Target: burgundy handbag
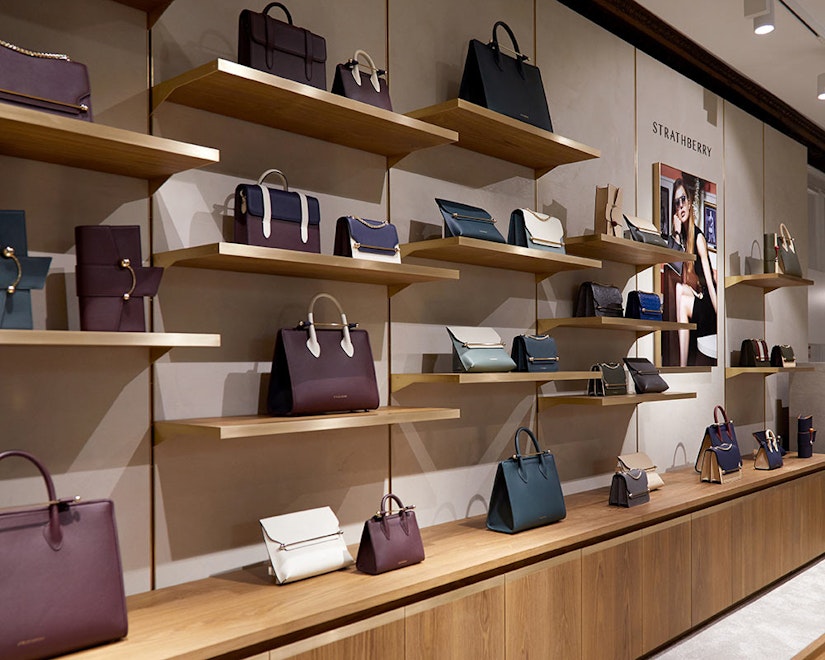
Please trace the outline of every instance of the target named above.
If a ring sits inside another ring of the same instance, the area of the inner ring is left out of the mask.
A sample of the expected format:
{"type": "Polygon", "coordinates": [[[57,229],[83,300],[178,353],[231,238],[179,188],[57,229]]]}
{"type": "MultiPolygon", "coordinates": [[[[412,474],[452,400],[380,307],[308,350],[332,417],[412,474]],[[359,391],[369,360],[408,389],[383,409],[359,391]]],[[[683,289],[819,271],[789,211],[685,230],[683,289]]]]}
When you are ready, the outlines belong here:
{"type": "Polygon", "coordinates": [[[159,267],[142,267],[139,226],[100,226],[76,226],[75,231],[77,258],[77,291],[79,298],[81,329],[87,331],[123,331],[146,332],[143,296],[153,296],[157,293],[163,270],[159,267]]]}
{"type": "Polygon", "coordinates": [[[397,496],[391,493],[383,496],[380,509],[376,514],[365,522],[357,555],[356,566],[360,571],[374,575],[422,562],[425,557],[423,545],[413,506],[405,506],[397,496]],[[387,507],[391,500],[395,500],[400,510],[393,514],[387,507]]]}
{"type": "Polygon", "coordinates": [[[45,466],[34,456],[24,451],[14,450],[0,453],[0,460],[11,457],[26,458],[37,467],[46,483],[48,503],[5,510],[0,513],[0,565],[3,569],[0,581],[0,655],[4,660],[19,660],[49,657],[123,638],[127,632],[127,617],[121,564],[113,506],[110,500],[57,499],[51,476],[45,466]]]}
{"type": "Polygon", "coordinates": [[[319,293],[310,302],[307,321],[301,321],[298,327],[278,330],[268,393],[268,412],[273,415],[301,415],[376,409],[380,404],[373,359],[367,331],[357,329],[357,324],[350,324],[337,300],[329,294],[319,293]],[[313,311],[316,302],[323,298],[333,301],[340,313],[341,323],[315,323],[313,311]]]}
{"type": "Polygon", "coordinates": [[[368,53],[360,49],[355,51],[353,58],[344,63],[337,65],[331,91],[336,94],[391,111],[392,107],[386,79],[386,71],[376,67],[374,62],[368,53]],[[358,63],[359,55],[367,62],[367,66],[358,63]],[[368,73],[363,72],[365,68],[368,73]]]}
{"type": "Polygon", "coordinates": [[[84,64],[71,61],[67,55],[30,51],[0,39],[0,101],[37,109],[51,113],[91,121],[92,115],[88,71],[84,64]]]}

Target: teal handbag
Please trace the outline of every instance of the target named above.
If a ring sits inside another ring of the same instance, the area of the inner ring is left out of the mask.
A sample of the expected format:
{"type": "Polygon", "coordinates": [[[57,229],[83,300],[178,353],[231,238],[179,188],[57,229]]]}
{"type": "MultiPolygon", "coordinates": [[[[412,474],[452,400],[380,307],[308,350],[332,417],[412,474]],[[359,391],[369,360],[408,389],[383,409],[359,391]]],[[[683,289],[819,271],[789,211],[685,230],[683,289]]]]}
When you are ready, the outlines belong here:
{"type": "Polygon", "coordinates": [[[516,367],[515,363],[505,350],[505,346],[497,332],[491,328],[483,328],[459,326],[447,326],[447,330],[452,342],[453,350],[453,362],[452,367],[454,372],[506,372],[513,371],[516,367]]]}
{"type": "Polygon", "coordinates": [[[487,518],[487,527],[491,530],[510,534],[537,527],[561,520],[566,516],[566,509],[554,458],[550,451],[542,451],[534,434],[525,427],[520,427],[515,434],[515,455],[498,464],[490,500],[487,518]],[[519,436],[523,431],[528,435],[537,453],[529,456],[522,456],[519,445],[519,436]]]}

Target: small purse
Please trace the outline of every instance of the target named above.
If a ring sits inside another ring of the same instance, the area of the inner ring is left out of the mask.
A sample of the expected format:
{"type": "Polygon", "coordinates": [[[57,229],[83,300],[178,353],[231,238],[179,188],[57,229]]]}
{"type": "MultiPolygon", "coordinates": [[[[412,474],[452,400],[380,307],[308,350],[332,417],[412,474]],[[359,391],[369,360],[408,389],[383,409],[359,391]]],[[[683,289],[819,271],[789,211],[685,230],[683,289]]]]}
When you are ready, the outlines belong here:
{"type": "Polygon", "coordinates": [[[578,289],[577,300],[574,312],[574,317],[615,317],[619,318],[623,316],[623,299],[622,294],[618,287],[591,282],[583,282],[578,289]]]}
{"type": "Polygon", "coordinates": [[[645,470],[639,469],[631,469],[631,470],[615,473],[612,478],[609,496],[609,504],[614,506],[631,507],[650,502],[650,490],[648,486],[648,476],[645,470]]]}
{"type": "Polygon", "coordinates": [[[639,242],[660,247],[668,247],[668,241],[662,237],[659,231],[652,222],[635,217],[630,218],[625,214],[624,220],[628,228],[623,237],[639,242]]]}
{"type": "Polygon", "coordinates": [[[772,347],[770,357],[770,365],[774,367],[787,368],[792,368],[796,367],[796,361],[793,347],[789,345],[776,345],[772,347]]]}
{"type": "Polygon", "coordinates": [[[555,217],[524,208],[514,210],[511,214],[508,235],[508,243],[512,245],[564,254],[565,252],[563,227],[560,220],[555,217]]]}
{"type": "Polygon", "coordinates": [[[606,234],[614,237],[623,238],[623,189],[610,184],[608,186],[596,188],[594,225],[596,234],[606,234]]]}
{"type": "Polygon", "coordinates": [[[719,446],[727,444],[731,444],[736,445],[738,450],[738,444],[735,432],[735,427],[732,420],[729,419],[724,408],[718,404],[714,409],[714,423],[706,427],[694,467],[696,472],[701,472],[704,454],[707,449],[713,446],[719,446]],[[722,420],[720,423],[718,415],[721,411],[722,420]]]}
{"type": "Polygon", "coordinates": [[[662,299],[659,294],[639,291],[631,291],[628,295],[627,306],[625,312],[625,317],[646,320],[662,321],[663,317],[662,303],[662,299]]]}
{"type": "Polygon", "coordinates": [[[452,367],[454,372],[510,372],[516,368],[516,364],[505,351],[505,346],[497,332],[492,328],[487,327],[447,326],[447,330],[452,343],[452,354],[453,358],[452,367]]]}
{"type": "Polygon", "coordinates": [[[485,240],[501,243],[506,243],[504,238],[495,226],[496,220],[486,211],[480,208],[436,198],[435,200],[442,215],[444,223],[444,237],[456,237],[460,236],[485,240]]]}
{"type": "Polygon", "coordinates": [[[320,210],[317,198],[298,192],[289,192],[286,176],[278,169],[270,169],[262,173],[255,184],[239,184],[235,191],[234,242],[243,244],[320,253],[320,210]],[[270,174],[276,174],[282,179],[284,190],[265,187],[262,183],[270,174]]]}
{"type": "Polygon", "coordinates": [[[271,562],[270,574],[274,574],[277,584],[284,584],[345,568],[353,563],[353,559],[347,547],[337,518],[329,506],[260,519],[264,540],[271,562]]]}
{"type": "Polygon", "coordinates": [[[813,426],[812,415],[798,417],[798,431],[797,436],[798,458],[811,458],[813,451],[813,443],[815,442],[816,430],[813,426]]]}
{"type": "Polygon", "coordinates": [[[625,371],[622,365],[618,363],[597,363],[591,367],[591,371],[596,371],[600,372],[600,377],[588,380],[588,396],[606,396],[627,395],[627,381],[625,371]]]}
{"type": "Polygon", "coordinates": [[[422,562],[425,557],[423,545],[413,506],[405,506],[395,494],[385,494],[382,499],[380,510],[372,517],[365,522],[357,555],[356,566],[362,572],[374,575],[422,562]],[[399,509],[396,514],[387,509],[393,499],[398,505],[399,509]]]}
{"type": "Polygon", "coordinates": [[[755,456],[754,463],[755,469],[764,470],[771,470],[779,468],[783,466],[783,461],[781,449],[777,437],[771,430],[753,432],[753,434],[759,445],[755,456]]]}
{"type": "Polygon", "coordinates": [[[25,212],[21,210],[0,210],[0,329],[33,329],[33,322],[31,296],[31,289],[42,289],[45,285],[46,279],[51,262],[51,257],[28,257],[25,212]]]}
{"type": "Polygon", "coordinates": [[[802,277],[802,270],[794,240],[787,227],[784,223],[780,223],[780,234],[778,238],[777,250],[778,262],[778,272],[797,277],[802,277]]]}
{"type": "Polygon", "coordinates": [[[331,91],[336,94],[391,111],[392,107],[386,79],[386,71],[376,67],[374,62],[368,53],[360,49],[355,51],[353,58],[336,66],[335,74],[331,91]],[[367,66],[359,64],[359,56],[366,60],[367,66]],[[364,73],[365,68],[370,73],[364,73]]]}
{"type": "Polygon", "coordinates": [[[380,221],[365,219],[354,216],[345,216],[337,220],[334,244],[334,255],[394,263],[401,263],[400,251],[397,228],[387,221],[380,221]]]}
{"type": "Polygon", "coordinates": [[[533,432],[525,427],[520,427],[514,435],[515,455],[498,464],[491,494],[486,524],[489,530],[511,534],[559,521],[566,517],[566,509],[554,457],[550,451],[541,449],[533,432]],[[519,444],[519,436],[523,432],[527,434],[536,452],[532,455],[522,456],[519,444]]]}
{"type": "Polygon", "coordinates": [[[724,444],[710,447],[704,451],[700,476],[701,482],[717,483],[721,484],[740,479],[742,475],[741,469],[742,463],[740,452],[737,444],[724,444]]]}
{"type": "Polygon", "coordinates": [[[618,455],[617,472],[627,472],[633,470],[642,470],[647,473],[648,489],[652,491],[664,486],[664,482],[661,476],[656,470],[657,467],[646,453],[640,452],[618,455]]]}
{"type": "Polygon", "coordinates": [[[762,339],[744,339],[741,345],[739,367],[767,367],[771,366],[770,356],[766,341],[762,339]]]}
{"type": "Polygon", "coordinates": [[[660,393],[666,391],[669,387],[660,374],[659,370],[647,358],[626,358],[622,358],[627,367],[633,380],[636,392],[637,394],[660,393]]]}
{"type": "Polygon", "coordinates": [[[513,338],[511,357],[516,365],[516,372],[557,372],[559,368],[559,359],[555,339],[547,335],[519,335],[513,338]]]}

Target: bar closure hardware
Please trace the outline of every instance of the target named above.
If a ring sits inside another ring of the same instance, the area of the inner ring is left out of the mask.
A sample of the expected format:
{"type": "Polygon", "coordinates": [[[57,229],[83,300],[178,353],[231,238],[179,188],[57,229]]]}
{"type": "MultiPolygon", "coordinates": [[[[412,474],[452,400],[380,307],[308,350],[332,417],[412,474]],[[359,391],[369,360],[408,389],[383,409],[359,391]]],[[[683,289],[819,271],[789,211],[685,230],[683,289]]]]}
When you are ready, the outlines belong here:
{"type": "Polygon", "coordinates": [[[352,246],[356,249],[360,249],[363,248],[383,251],[395,253],[398,253],[400,250],[399,246],[389,247],[381,246],[377,246],[354,242],[352,246]]]}
{"type": "Polygon", "coordinates": [[[131,266],[130,259],[126,258],[122,258],[119,263],[120,267],[123,268],[128,269],[132,280],[130,289],[122,295],[123,300],[126,301],[130,300],[131,295],[136,287],[136,275],[134,270],[131,266]]]}
{"type": "Polygon", "coordinates": [[[2,254],[4,258],[12,259],[16,265],[17,273],[16,279],[11,284],[7,286],[6,290],[9,295],[15,293],[17,286],[22,278],[22,267],[19,260],[15,255],[14,247],[8,246],[3,249],[2,254]]]}
{"type": "Polygon", "coordinates": [[[466,348],[504,348],[504,343],[500,342],[463,342],[462,346],[466,348]]]}
{"type": "Polygon", "coordinates": [[[279,543],[278,550],[289,551],[292,547],[315,541],[343,536],[343,531],[339,530],[333,533],[311,538],[301,540],[290,543],[279,543]]]}
{"type": "Polygon", "coordinates": [[[340,329],[347,327],[350,329],[357,329],[360,325],[357,323],[350,323],[344,324],[336,322],[317,322],[299,321],[299,328],[306,329],[312,326],[319,329],[340,329]]]}
{"type": "Polygon", "coordinates": [[[493,218],[486,218],[480,217],[461,214],[454,212],[450,214],[453,219],[465,219],[474,221],[483,222],[490,224],[495,224],[497,221],[493,218]]]}
{"type": "Polygon", "coordinates": [[[560,357],[533,357],[528,357],[528,361],[532,363],[535,362],[558,362],[560,357]]]}
{"type": "Polygon", "coordinates": [[[45,98],[19,92],[2,88],[0,88],[0,93],[8,94],[35,101],[44,102],[83,112],[89,112],[89,106],[85,104],[74,104],[53,99],[45,98]]]}
{"type": "Polygon", "coordinates": [[[531,242],[543,245],[555,247],[561,247],[563,244],[563,242],[555,241],[548,239],[538,237],[530,235],[531,242]]]}

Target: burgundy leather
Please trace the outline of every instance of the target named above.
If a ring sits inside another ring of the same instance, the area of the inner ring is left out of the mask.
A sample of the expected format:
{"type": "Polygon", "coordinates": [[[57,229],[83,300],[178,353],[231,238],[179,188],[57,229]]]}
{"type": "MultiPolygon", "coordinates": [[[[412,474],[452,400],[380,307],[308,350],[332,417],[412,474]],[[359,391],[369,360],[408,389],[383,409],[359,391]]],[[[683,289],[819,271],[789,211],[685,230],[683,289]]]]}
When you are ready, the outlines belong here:
{"type": "Polygon", "coordinates": [[[0,658],[7,660],[26,660],[53,656],[119,639],[126,635],[128,627],[120,556],[112,501],[102,500],[58,503],[50,473],[37,458],[24,451],[14,450],[0,453],[0,459],[19,457],[29,460],[39,469],[46,483],[50,503],[0,512],[0,619],[0,658]]]}
{"type": "Polygon", "coordinates": [[[370,574],[377,574],[418,563],[424,560],[425,556],[422,540],[414,511],[405,508],[400,499],[391,493],[382,498],[381,511],[365,522],[356,562],[357,569],[370,574]],[[394,500],[401,511],[393,514],[387,513],[388,500],[394,500]]]}
{"type": "Polygon", "coordinates": [[[234,242],[258,246],[320,253],[320,208],[318,198],[306,194],[308,217],[307,240],[305,244],[301,238],[301,223],[302,219],[300,195],[296,192],[266,187],[269,193],[271,209],[270,215],[271,227],[270,237],[264,236],[263,223],[264,208],[262,191],[257,184],[239,184],[235,191],[235,210],[233,238],[234,242]]]}
{"type": "Polygon", "coordinates": [[[353,77],[349,63],[337,64],[331,92],[337,94],[391,111],[392,106],[386,79],[379,75],[379,85],[380,91],[376,92],[371,82],[369,73],[360,72],[361,85],[359,86],[353,77]]]}

